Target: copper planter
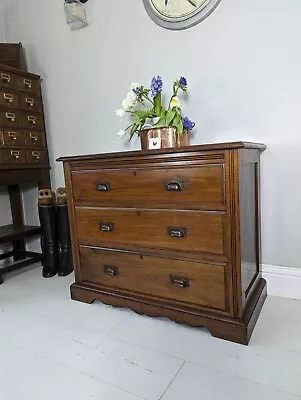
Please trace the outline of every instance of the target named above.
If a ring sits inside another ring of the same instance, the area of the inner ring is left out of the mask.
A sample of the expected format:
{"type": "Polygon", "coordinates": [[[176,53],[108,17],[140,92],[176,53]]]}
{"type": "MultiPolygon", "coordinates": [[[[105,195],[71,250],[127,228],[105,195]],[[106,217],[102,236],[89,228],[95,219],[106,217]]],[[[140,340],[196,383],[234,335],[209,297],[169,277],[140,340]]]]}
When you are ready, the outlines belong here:
{"type": "Polygon", "coordinates": [[[190,139],[189,132],[185,129],[182,135],[178,135],[176,127],[163,127],[159,128],[152,128],[141,130],[139,134],[141,142],[141,146],[142,150],[162,149],[167,148],[174,148],[186,146],[190,146],[190,139]]]}

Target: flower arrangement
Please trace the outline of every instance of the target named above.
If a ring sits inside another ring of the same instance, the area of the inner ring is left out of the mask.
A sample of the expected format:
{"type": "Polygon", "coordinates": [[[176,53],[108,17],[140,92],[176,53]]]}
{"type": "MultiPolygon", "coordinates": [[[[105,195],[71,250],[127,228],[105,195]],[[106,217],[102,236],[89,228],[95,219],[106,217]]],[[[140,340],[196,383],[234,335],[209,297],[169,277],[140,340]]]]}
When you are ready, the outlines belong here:
{"type": "Polygon", "coordinates": [[[123,119],[128,114],[131,116],[132,122],[126,129],[121,130],[116,134],[120,137],[124,137],[129,130],[131,139],[135,133],[143,129],[144,127],[149,126],[156,128],[163,127],[176,127],[178,135],[182,135],[185,130],[191,131],[195,125],[188,117],[182,115],[182,111],[180,105],[179,92],[185,94],[187,91],[187,81],[185,77],[181,77],[180,79],[173,82],[173,91],[166,108],[162,104],[162,96],[163,82],[161,76],[153,76],[151,83],[150,88],[146,88],[142,85],[133,82],[130,91],[122,102],[122,108],[115,111],[115,115],[123,119]]]}

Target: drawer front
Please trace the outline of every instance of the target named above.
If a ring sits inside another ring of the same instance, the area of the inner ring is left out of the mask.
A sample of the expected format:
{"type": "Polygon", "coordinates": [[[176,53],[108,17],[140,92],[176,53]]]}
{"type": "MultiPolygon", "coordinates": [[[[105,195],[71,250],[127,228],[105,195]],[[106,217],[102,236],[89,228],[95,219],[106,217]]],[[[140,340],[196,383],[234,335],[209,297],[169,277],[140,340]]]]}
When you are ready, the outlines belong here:
{"type": "Polygon", "coordinates": [[[26,146],[31,147],[45,147],[46,143],[45,142],[45,134],[44,132],[26,131],[25,130],[24,134],[26,146]]]}
{"type": "Polygon", "coordinates": [[[48,159],[46,150],[45,150],[29,149],[31,150],[26,150],[26,157],[27,163],[34,164],[46,164],[48,163],[48,159]]]}
{"type": "Polygon", "coordinates": [[[18,76],[9,72],[4,71],[0,70],[0,87],[6,88],[9,89],[18,89],[18,76]]]}
{"type": "Polygon", "coordinates": [[[6,149],[0,150],[0,157],[1,163],[6,164],[12,165],[13,164],[19,164],[26,163],[26,159],[25,150],[13,148],[14,149],[6,149]]]}
{"type": "Polygon", "coordinates": [[[25,94],[21,93],[20,96],[20,108],[25,111],[42,113],[42,103],[41,98],[30,94],[25,94]]]}
{"type": "Polygon", "coordinates": [[[181,203],[215,203],[217,204],[224,203],[224,168],[222,164],[218,165],[207,165],[182,168],[154,168],[150,170],[136,169],[129,169],[117,170],[119,169],[92,171],[78,171],[72,173],[73,190],[75,201],[80,202],[90,202],[95,205],[117,201],[122,202],[143,202],[143,204],[150,204],[153,202],[170,204],[181,203]]]}
{"type": "Polygon", "coordinates": [[[14,92],[12,92],[5,90],[1,90],[0,93],[0,106],[3,106],[9,108],[17,108],[17,110],[20,106],[20,103],[18,94],[14,92]]]}
{"type": "Polygon", "coordinates": [[[0,111],[0,125],[7,127],[15,128],[19,128],[22,127],[22,116],[21,112],[13,110],[7,110],[3,111],[0,111]]]}
{"type": "Polygon", "coordinates": [[[139,210],[135,211],[126,209],[111,210],[107,209],[76,208],[76,218],[78,238],[80,243],[104,246],[105,243],[109,244],[104,247],[112,246],[120,246],[124,244],[135,247],[140,246],[151,248],[169,249],[179,251],[190,251],[201,252],[219,255],[224,255],[225,252],[223,227],[225,223],[223,213],[212,213],[188,211],[163,211],[139,210]]]}
{"type": "Polygon", "coordinates": [[[39,130],[44,130],[44,125],[43,116],[35,114],[23,113],[23,127],[26,129],[30,130],[34,129],[39,130]]]}
{"type": "Polygon", "coordinates": [[[39,81],[35,79],[29,78],[23,76],[19,76],[18,79],[18,88],[20,91],[40,96],[40,85],[39,81]]]}
{"type": "Polygon", "coordinates": [[[1,145],[12,147],[10,146],[17,146],[17,147],[26,145],[25,144],[25,137],[23,132],[22,131],[4,130],[0,132],[1,138],[1,145]]]}
{"type": "Polygon", "coordinates": [[[225,265],[218,265],[167,259],[135,254],[121,253],[80,247],[81,277],[83,282],[101,285],[133,292],[160,297],[194,305],[203,306],[221,310],[226,310],[225,289],[225,265]]]}

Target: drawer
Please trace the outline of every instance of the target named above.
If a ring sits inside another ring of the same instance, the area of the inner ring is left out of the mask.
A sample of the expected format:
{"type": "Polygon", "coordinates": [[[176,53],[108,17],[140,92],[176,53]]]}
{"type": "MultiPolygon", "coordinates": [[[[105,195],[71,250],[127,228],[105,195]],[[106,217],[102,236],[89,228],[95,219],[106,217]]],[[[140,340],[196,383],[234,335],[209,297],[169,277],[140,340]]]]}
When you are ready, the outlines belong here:
{"type": "Polygon", "coordinates": [[[207,164],[193,167],[177,168],[178,167],[168,168],[136,169],[106,169],[95,171],[72,171],[72,177],[74,198],[76,202],[89,202],[93,205],[97,205],[102,203],[121,202],[141,202],[148,205],[154,202],[160,203],[173,204],[179,203],[194,204],[198,203],[217,204],[224,203],[224,164],[214,165],[207,164]]]}
{"type": "Polygon", "coordinates": [[[43,117],[42,115],[32,114],[23,113],[23,127],[26,129],[30,130],[35,129],[40,130],[44,130],[44,122],[43,117]]]}
{"type": "Polygon", "coordinates": [[[19,149],[13,148],[15,149],[0,149],[0,162],[4,164],[19,164],[26,163],[26,159],[25,150],[19,149]]]}
{"type": "Polygon", "coordinates": [[[39,80],[34,79],[22,76],[19,76],[18,79],[18,88],[20,91],[28,93],[38,95],[39,97],[40,93],[40,84],[39,80]]]}
{"type": "Polygon", "coordinates": [[[46,150],[29,149],[31,150],[26,150],[26,157],[27,163],[34,164],[46,164],[48,163],[48,159],[47,152],[46,150]]]}
{"type": "Polygon", "coordinates": [[[0,93],[0,106],[10,108],[20,108],[20,103],[18,94],[16,92],[12,92],[5,90],[1,90],[0,93]]]}
{"type": "Polygon", "coordinates": [[[31,147],[45,147],[46,143],[45,138],[45,134],[44,132],[26,131],[25,130],[24,134],[26,146],[31,147]]]}
{"type": "Polygon", "coordinates": [[[1,140],[1,145],[12,147],[10,146],[17,146],[17,147],[26,145],[25,144],[25,137],[23,132],[21,131],[7,130],[2,130],[1,132],[0,130],[1,140]]]}
{"type": "Polygon", "coordinates": [[[18,89],[18,76],[12,73],[0,70],[0,87],[6,88],[9,89],[18,89]]]}
{"type": "Polygon", "coordinates": [[[20,93],[20,108],[23,110],[31,112],[35,112],[42,113],[43,111],[41,98],[33,95],[32,94],[28,94],[20,93]]]}
{"type": "Polygon", "coordinates": [[[185,303],[189,306],[195,305],[208,307],[221,310],[226,310],[225,269],[225,264],[218,265],[161,258],[137,254],[122,253],[82,247],[80,249],[81,278],[83,282],[139,293],[163,298],[185,303]]]}
{"type": "Polygon", "coordinates": [[[78,239],[80,243],[85,244],[99,245],[100,242],[102,247],[129,245],[134,247],[141,246],[151,248],[169,249],[179,251],[194,251],[208,253],[218,255],[224,255],[225,251],[224,238],[224,228],[225,222],[223,213],[206,212],[159,210],[160,211],[119,209],[116,210],[96,208],[76,208],[76,218],[78,239]]]}
{"type": "Polygon", "coordinates": [[[0,125],[7,127],[16,128],[21,128],[22,126],[22,115],[20,111],[10,110],[6,110],[4,111],[0,111],[0,125]]]}

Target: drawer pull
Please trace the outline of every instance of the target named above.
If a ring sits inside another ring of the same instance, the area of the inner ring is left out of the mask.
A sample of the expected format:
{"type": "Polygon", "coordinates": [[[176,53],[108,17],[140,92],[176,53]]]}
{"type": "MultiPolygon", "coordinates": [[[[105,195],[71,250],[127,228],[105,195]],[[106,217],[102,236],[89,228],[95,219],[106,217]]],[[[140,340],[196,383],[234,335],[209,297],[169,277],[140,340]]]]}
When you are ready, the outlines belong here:
{"type": "Polygon", "coordinates": [[[1,73],[1,80],[7,82],[5,83],[10,83],[11,79],[11,76],[9,74],[1,73]]]}
{"type": "Polygon", "coordinates": [[[167,183],[166,182],[165,187],[166,191],[173,192],[177,192],[182,191],[183,187],[183,186],[180,182],[174,181],[172,181],[167,183]]]}
{"type": "Polygon", "coordinates": [[[16,139],[17,141],[17,133],[15,132],[8,132],[8,136],[10,139],[15,141],[16,139]]]}
{"type": "Polygon", "coordinates": [[[32,151],[32,156],[36,159],[34,160],[39,160],[40,158],[40,152],[36,151],[32,151]]]}
{"type": "Polygon", "coordinates": [[[38,134],[34,133],[30,133],[30,139],[35,142],[38,140],[38,134]]]}
{"type": "Polygon", "coordinates": [[[30,123],[34,125],[36,124],[36,120],[38,119],[34,116],[27,116],[27,118],[29,122],[30,123]]]}
{"type": "Polygon", "coordinates": [[[183,238],[185,237],[187,233],[187,229],[183,227],[169,227],[167,228],[169,236],[173,238],[183,238]]]}
{"type": "Polygon", "coordinates": [[[104,265],[104,272],[106,275],[113,276],[117,276],[119,273],[118,267],[116,266],[108,265],[104,265]]]}
{"type": "Polygon", "coordinates": [[[189,278],[176,276],[174,275],[170,275],[170,283],[174,286],[180,288],[184,288],[189,287],[189,278]]]}
{"type": "Polygon", "coordinates": [[[109,191],[111,190],[110,185],[109,183],[101,183],[97,184],[97,188],[96,186],[97,191],[109,191]]]}
{"type": "Polygon", "coordinates": [[[7,120],[9,120],[11,122],[15,122],[16,115],[13,113],[6,113],[5,115],[7,120]]]}
{"type": "Polygon", "coordinates": [[[6,93],[5,94],[4,92],[3,97],[8,103],[13,103],[14,98],[13,95],[6,93]]]}
{"type": "Polygon", "coordinates": [[[10,153],[13,158],[17,160],[20,158],[20,153],[21,152],[12,150],[10,153]]]}
{"type": "Polygon", "coordinates": [[[28,79],[24,79],[23,82],[27,89],[30,89],[32,86],[32,81],[28,79]]]}
{"type": "Polygon", "coordinates": [[[103,222],[99,223],[99,227],[102,232],[112,232],[114,229],[114,224],[110,223],[101,223],[103,222]]]}
{"type": "Polygon", "coordinates": [[[33,107],[35,102],[33,98],[26,97],[25,102],[31,107],[33,107]]]}

